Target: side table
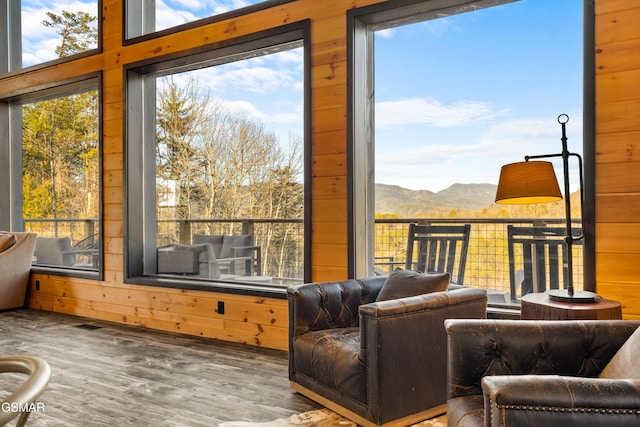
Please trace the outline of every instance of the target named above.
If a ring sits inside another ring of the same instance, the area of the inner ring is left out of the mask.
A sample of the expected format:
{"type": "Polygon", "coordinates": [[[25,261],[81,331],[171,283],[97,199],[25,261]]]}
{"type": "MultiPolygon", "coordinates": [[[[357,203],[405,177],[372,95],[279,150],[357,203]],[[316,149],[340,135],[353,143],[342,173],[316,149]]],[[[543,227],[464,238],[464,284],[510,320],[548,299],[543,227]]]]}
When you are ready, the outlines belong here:
{"type": "Polygon", "coordinates": [[[524,295],[521,299],[521,319],[528,320],[613,320],[622,319],[621,305],[618,301],[603,299],[598,297],[596,301],[592,303],[580,303],[562,302],[550,300],[546,293],[531,293],[524,295]]]}

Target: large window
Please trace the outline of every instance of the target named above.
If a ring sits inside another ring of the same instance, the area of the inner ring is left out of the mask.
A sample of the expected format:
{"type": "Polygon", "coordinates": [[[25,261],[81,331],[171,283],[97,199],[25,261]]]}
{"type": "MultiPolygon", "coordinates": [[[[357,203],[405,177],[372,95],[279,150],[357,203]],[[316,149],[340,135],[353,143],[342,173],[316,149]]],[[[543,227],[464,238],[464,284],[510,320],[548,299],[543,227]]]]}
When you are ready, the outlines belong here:
{"type": "Polygon", "coordinates": [[[33,263],[36,269],[55,270],[57,274],[67,274],[93,278],[100,278],[102,254],[100,241],[101,231],[100,151],[99,77],[93,76],[64,86],[52,87],[36,94],[22,94],[2,104],[0,117],[7,125],[8,133],[3,140],[2,149],[7,168],[3,170],[4,182],[10,183],[7,199],[2,199],[3,210],[0,216],[1,228],[36,232],[38,236],[33,263]]]}
{"type": "Polygon", "coordinates": [[[304,50],[300,30],[253,42],[263,45],[249,53],[240,45],[193,56],[187,56],[178,62],[170,61],[152,66],[132,67],[129,76],[129,101],[127,153],[129,276],[134,280],[165,284],[169,282],[207,287],[224,281],[228,287],[252,285],[279,287],[303,281],[307,274],[305,268],[305,105],[304,50]]]}
{"type": "MultiPolygon", "coordinates": [[[[490,301],[512,304],[527,290],[523,285],[523,262],[527,262],[523,247],[507,236],[509,227],[563,227],[564,203],[506,207],[493,204],[501,165],[523,160],[526,155],[557,153],[561,151],[561,130],[556,118],[561,114],[569,114],[568,130],[570,150],[580,153],[592,136],[583,134],[583,2],[567,0],[555,2],[553,7],[541,0],[523,0],[518,2],[477,1],[474,5],[456,5],[454,1],[445,9],[438,10],[427,4],[362,14],[354,20],[354,57],[361,59],[354,67],[354,117],[366,119],[354,122],[354,206],[356,210],[354,224],[355,236],[370,236],[367,240],[354,243],[357,274],[388,273],[392,268],[405,267],[409,223],[452,225],[472,224],[465,264],[464,284],[490,290],[490,301]],[[363,141],[374,141],[375,150],[369,149],[363,141]],[[365,188],[369,198],[357,197],[365,188]],[[359,222],[357,218],[367,218],[369,223],[359,222]]],[[[577,164],[573,162],[571,172],[573,217],[579,228],[581,216],[577,164]]],[[[574,260],[577,286],[582,286],[582,244],[575,246],[574,260]]],[[[556,175],[562,177],[561,164],[558,160],[556,175]]]]}

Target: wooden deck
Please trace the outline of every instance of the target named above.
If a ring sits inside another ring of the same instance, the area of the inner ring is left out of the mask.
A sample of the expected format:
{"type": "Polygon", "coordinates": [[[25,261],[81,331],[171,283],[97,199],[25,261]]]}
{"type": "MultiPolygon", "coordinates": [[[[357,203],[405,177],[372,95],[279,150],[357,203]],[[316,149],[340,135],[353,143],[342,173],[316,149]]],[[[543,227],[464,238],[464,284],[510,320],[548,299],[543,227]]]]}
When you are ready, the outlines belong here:
{"type": "MultiPolygon", "coordinates": [[[[38,426],[155,426],[216,426],[221,422],[238,420],[264,422],[321,407],[317,404],[292,391],[287,378],[288,365],[286,352],[164,332],[31,309],[0,312],[0,346],[2,355],[29,355],[44,358],[52,367],[51,383],[38,401],[44,403],[44,412],[32,413],[27,424],[33,427],[38,426]]],[[[4,373],[0,379],[0,390],[12,390],[18,382],[18,375],[4,373]]],[[[1,391],[0,397],[4,397],[7,391],[1,391]]]]}

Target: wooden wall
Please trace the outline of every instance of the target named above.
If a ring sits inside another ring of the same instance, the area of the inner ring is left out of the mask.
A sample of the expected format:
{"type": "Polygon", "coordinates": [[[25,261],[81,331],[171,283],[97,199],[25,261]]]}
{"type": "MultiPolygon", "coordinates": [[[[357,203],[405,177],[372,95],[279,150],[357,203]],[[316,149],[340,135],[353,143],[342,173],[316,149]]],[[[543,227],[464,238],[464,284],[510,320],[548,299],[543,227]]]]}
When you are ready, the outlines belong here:
{"type": "Polygon", "coordinates": [[[595,4],[596,12],[596,181],[596,280],[598,293],[605,297],[622,301],[624,318],[640,319],[640,2],[633,0],[597,0],[595,4]]]}
{"type": "MultiPolygon", "coordinates": [[[[104,150],[103,179],[105,275],[102,282],[38,274],[32,275],[28,305],[32,307],[159,329],[218,338],[281,349],[287,349],[287,308],[284,300],[123,284],[123,65],[130,63],[256,32],[309,18],[311,23],[312,149],[313,153],[312,250],[311,264],[313,281],[343,279],[347,277],[347,68],[346,57],[347,41],[346,14],[349,9],[382,2],[378,0],[300,0],[254,13],[130,45],[123,46],[122,0],[103,0],[103,53],[0,79],[0,98],[24,89],[98,71],[103,71],[104,150]],[[218,301],[225,302],[225,315],[216,313],[218,301]]],[[[640,318],[640,275],[640,147],[637,142],[640,131],[640,4],[635,0],[596,0],[597,77],[596,266],[597,287],[600,294],[623,302],[625,318],[640,318]]]]}

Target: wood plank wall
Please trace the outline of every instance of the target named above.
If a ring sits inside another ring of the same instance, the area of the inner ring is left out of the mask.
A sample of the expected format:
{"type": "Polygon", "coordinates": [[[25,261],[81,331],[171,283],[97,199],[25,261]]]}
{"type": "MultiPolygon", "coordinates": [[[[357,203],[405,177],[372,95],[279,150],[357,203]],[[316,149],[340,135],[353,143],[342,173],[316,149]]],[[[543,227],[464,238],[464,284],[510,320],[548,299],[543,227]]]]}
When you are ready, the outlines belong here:
{"type": "MultiPolygon", "coordinates": [[[[300,0],[254,13],[127,46],[123,45],[122,0],[103,0],[103,53],[0,79],[0,99],[16,91],[98,71],[103,71],[103,145],[103,190],[105,274],[102,282],[41,274],[32,275],[28,305],[32,307],[170,331],[206,336],[281,349],[287,349],[287,308],[284,300],[123,284],[123,68],[125,64],[248,34],[307,19],[311,20],[311,59],[313,168],[312,235],[312,280],[343,280],[347,275],[347,115],[346,12],[351,9],[377,3],[384,0],[300,0]],[[225,302],[225,315],[217,314],[217,303],[225,302]]],[[[604,296],[622,301],[625,318],[640,318],[640,274],[640,154],[640,4],[635,0],[596,0],[597,87],[596,272],[598,292],[604,296]]]]}
{"type": "Polygon", "coordinates": [[[623,317],[630,319],[640,319],[640,2],[633,0],[597,0],[595,4],[596,14],[595,34],[596,38],[596,258],[596,280],[598,293],[605,297],[620,301],[623,306],[623,317]]]}

